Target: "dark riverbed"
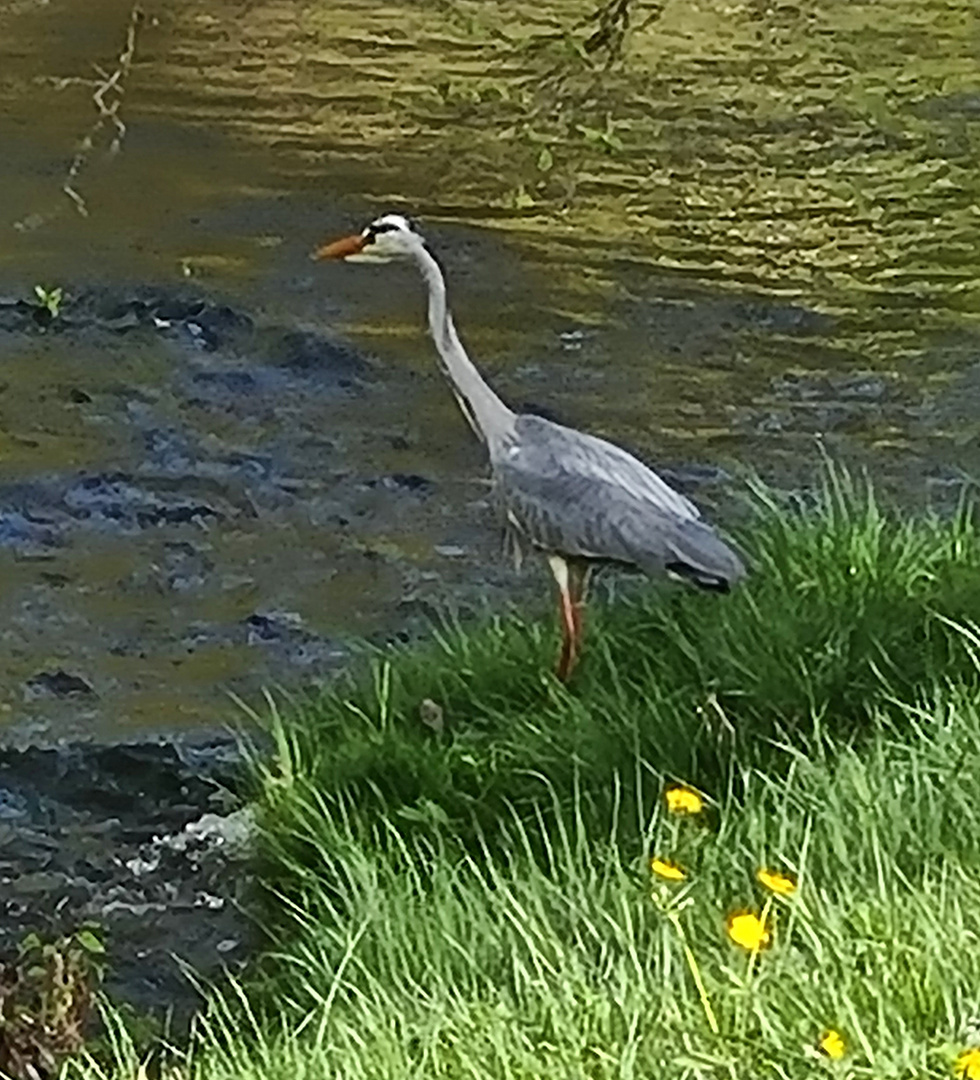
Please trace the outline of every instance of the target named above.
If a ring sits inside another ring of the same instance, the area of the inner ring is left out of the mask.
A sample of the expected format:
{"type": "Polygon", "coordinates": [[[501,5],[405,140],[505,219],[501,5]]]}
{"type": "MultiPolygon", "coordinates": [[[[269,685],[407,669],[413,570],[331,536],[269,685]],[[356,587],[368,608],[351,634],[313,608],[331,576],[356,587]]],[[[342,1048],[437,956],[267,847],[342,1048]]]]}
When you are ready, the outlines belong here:
{"type": "Polygon", "coordinates": [[[632,40],[630,58],[595,82],[548,39],[591,5],[308,5],[295,1],[147,4],[137,25],[129,4],[18,0],[0,4],[0,738],[0,859],[8,919],[1,948],[29,925],[92,915],[110,925],[123,991],[142,1006],[176,1000],[171,947],[188,940],[208,973],[248,952],[248,933],[218,860],[188,825],[233,813],[222,754],[185,751],[238,717],[229,690],[255,703],[263,687],[307,688],[331,677],[361,646],[422,631],[440,613],[549,602],[545,575],[507,566],[487,506],[482,457],[437,373],[423,328],[420,285],[408,269],[311,265],[311,247],[386,208],[414,210],[447,264],[461,333],[506,399],[628,444],[716,514],[730,514],[741,471],[755,469],[785,488],[808,484],[824,447],[864,466],[906,506],[945,505],[980,463],[978,67],[968,4],[898,0],[892,5],[673,5],[632,40]]]}

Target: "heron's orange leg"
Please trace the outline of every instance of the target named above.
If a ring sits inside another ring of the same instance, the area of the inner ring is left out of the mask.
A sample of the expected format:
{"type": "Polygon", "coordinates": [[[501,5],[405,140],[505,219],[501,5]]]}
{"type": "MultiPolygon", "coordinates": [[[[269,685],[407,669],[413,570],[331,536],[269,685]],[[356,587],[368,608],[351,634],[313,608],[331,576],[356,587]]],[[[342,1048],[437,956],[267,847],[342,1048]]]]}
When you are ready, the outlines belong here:
{"type": "Polygon", "coordinates": [[[562,644],[555,673],[562,682],[568,681],[577,663],[581,650],[583,622],[583,601],[589,570],[588,565],[577,560],[568,560],[554,554],[548,559],[559,589],[559,610],[562,628],[562,644]]]}
{"type": "Polygon", "coordinates": [[[575,666],[578,658],[577,627],[574,607],[567,590],[560,590],[560,613],[562,625],[562,643],[556,668],[557,677],[563,682],[568,681],[575,666]]]}
{"type": "Polygon", "coordinates": [[[569,560],[569,590],[574,618],[576,639],[580,650],[582,644],[585,602],[591,567],[588,562],[577,560],[569,560]]]}

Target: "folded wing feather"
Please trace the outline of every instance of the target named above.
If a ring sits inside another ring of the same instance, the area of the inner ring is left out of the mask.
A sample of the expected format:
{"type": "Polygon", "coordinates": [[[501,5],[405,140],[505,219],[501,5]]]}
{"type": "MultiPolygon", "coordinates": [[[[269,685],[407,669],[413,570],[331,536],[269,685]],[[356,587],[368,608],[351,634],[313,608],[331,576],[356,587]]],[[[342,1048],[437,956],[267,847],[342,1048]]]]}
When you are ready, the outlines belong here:
{"type": "Polygon", "coordinates": [[[495,485],[509,520],[536,546],[559,553],[634,564],[651,573],[671,570],[710,588],[724,588],[745,574],[738,557],[701,518],[697,507],[636,458],[612,444],[537,417],[520,416],[512,440],[490,449],[495,485]]]}

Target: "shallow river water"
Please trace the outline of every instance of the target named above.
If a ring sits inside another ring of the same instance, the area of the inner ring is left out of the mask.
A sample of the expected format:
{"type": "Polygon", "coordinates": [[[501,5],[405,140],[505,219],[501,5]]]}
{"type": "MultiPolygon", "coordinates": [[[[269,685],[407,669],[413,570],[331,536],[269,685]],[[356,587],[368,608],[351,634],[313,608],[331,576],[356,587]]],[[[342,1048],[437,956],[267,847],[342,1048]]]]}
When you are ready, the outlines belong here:
{"type": "Polygon", "coordinates": [[[306,3],[296,0],[147,3],[138,18],[124,1],[0,0],[0,737],[10,742],[213,729],[234,714],[227,691],[254,699],[262,686],[301,687],[327,677],[349,658],[352,640],[410,632],[441,611],[466,611],[513,597],[543,605],[549,583],[534,571],[519,577],[504,563],[488,508],[481,455],[436,371],[422,325],[421,287],[408,269],[311,265],[311,247],[387,208],[413,212],[445,258],[462,336],[506,399],[626,443],[717,514],[730,506],[740,472],[752,468],[787,488],[812,479],[822,446],[862,464],[909,505],[947,501],[963,473],[977,471],[980,430],[980,169],[980,69],[971,1],[637,3],[621,57],[595,47],[590,3],[306,3]]]}

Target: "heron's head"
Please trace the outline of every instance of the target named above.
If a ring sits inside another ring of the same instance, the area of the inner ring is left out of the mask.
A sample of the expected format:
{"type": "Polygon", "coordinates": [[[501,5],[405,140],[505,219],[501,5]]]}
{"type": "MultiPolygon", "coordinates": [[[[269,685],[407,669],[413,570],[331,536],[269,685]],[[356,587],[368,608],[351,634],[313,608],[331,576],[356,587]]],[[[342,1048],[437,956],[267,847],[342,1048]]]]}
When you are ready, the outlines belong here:
{"type": "Polygon", "coordinates": [[[412,257],[419,248],[424,246],[424,240],[407,218],[399,214],[391,213],[377,218],[368,224],[361,233],[342,238],[322,246],[313,253],[313,259],[340,259],[350,262],[385,263],[412,257]]]}

